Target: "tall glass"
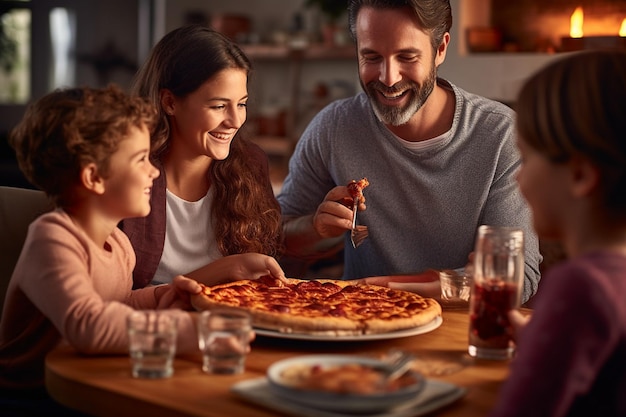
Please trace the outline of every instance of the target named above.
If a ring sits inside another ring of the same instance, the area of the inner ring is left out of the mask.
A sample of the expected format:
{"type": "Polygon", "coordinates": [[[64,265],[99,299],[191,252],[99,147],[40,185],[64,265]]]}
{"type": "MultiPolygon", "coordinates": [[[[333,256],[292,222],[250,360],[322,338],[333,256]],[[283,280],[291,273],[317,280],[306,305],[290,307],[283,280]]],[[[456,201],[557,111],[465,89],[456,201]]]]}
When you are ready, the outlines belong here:
{"type": "Polygon", "coordinates": [[[520,303],[524,276],[524,244],[523,231],[519,228],[487,226],[479,226],[474,253],[474,280],[470,299],[469,354],[474,357],[488,359],[507,359],[513,356],[514,346],[512,339],[512,328],[508,318],[508,312],[519,307],[520,303]]]}

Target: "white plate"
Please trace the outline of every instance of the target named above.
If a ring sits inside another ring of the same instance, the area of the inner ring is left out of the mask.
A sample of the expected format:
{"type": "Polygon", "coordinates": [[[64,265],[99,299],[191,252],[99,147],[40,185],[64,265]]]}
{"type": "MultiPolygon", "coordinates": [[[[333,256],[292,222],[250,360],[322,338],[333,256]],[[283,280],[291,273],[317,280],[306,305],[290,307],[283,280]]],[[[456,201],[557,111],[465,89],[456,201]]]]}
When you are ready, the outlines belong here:
{"type": "Polygon", "coordinates": [[[441,316],[437,316],[433,321],[422,326],[390,332],[375,334],[353,335],[338,336],[334,335],[315,335],[300,333],[289,333],[259,328],[253,329],[257,335],[277,338],[301,340],[322,341],[357,341],[380,340],[384,340],[414,336],[430,332],[440,327],[443,321],[441,316]]]}
{"type": "Polygon", "coordinates": [[[419,373],[411,370],[415,383],[393,391],[364,394],[341,393],[319,390],[306,390],[295,387],[289,378],[285,379],[284,373],[294,369],[297,371],[303,368],[316,367],[328,367],[357,364],[368,368],[383,369],[390,366],[384,362],[371,357],[348,355],[321,354],[323,355],[310,355],[294,357],[276,362],[268,368],[267,373],[270,390],[283,399],[308,407],[336,412],[352,412],[356,413],[375,412],[381,412],[401,405],[415,398],[423,389],[425,385],[425,378],[419,373]]]}

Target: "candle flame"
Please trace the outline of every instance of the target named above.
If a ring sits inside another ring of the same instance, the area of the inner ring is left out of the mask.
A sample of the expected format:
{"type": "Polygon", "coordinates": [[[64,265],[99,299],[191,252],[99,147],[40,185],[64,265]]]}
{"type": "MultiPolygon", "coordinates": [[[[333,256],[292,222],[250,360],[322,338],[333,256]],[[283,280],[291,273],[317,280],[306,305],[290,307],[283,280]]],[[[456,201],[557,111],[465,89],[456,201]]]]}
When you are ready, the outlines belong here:
{"type": "Polygon", "coordinates": [[[583,10],[581,6],[578,6],[572,14],[570,20],[570,38],[583,38],[583,10]]]}
{"type": "Polygon", "coordinates": [[[622,22],[619,32],[619,36],[622,37],[626,37],[626,17],[622,22]]]}

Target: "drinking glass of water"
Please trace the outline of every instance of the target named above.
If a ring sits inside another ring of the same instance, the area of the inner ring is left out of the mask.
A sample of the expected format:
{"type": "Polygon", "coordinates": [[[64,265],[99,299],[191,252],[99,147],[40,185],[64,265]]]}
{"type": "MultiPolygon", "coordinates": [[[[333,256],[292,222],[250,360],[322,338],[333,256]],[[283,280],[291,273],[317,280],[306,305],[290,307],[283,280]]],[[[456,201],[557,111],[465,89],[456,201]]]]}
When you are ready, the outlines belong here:
{"type": "Polygon", "coordinates": [[[177,317],[166,310],[138,310],[130,314],[127,319],[127,327],[129,339],[129,350],[132,367],[132,376],[139,378],[166,378],[173,375],[173,363],[176,352],[177,334],[177,317]]]}
{"type": "Polygon", "coordinates": [[[249,349],[249,345],[252,331],[250,315],[244,311],[232,309],[215,309],[208,311],[204,311],[200,314],[198,325],[199,346],[203,357],[203,364],[202,368],[204,372],[214,374],[238,374],[243,372],[245,367],[245,359],[249,349]]]}

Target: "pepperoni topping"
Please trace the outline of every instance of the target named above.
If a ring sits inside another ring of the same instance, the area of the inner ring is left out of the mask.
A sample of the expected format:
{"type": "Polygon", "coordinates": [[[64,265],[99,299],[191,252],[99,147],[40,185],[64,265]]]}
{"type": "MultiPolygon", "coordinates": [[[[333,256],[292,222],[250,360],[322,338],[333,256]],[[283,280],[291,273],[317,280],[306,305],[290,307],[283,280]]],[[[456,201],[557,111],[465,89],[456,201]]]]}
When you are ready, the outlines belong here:
{"type": "Polygon", "coordinates": [[[331,316],[336,317],[345,317],[347,316],[347,312],[343,308],[339,307],[332,309],[328,312],[331,316]]]}
{"type": "Polygon", "coordinates": [[[356,308],[356,313],[360,315],[365,315],[371,312],[369,307],[362,307],[357,309],[356,308]]]}
{"type": "Polygon", "coordinates": [[[417,311],[422,310],[425,306],[423,302],[413,302],[406,306],[405,309],[409,311],[417,311]]]}
{"type": "Polygon", "coordinates": [[[313,289],[321,288],[322,287],[322,283],[318,281],[312,280],[308,281],[304,281],[297,284],[296,285],[296,289],[300,291],[300,290],[313,289]]]}
{"type": "Polygon", "coordinates": [[[360,287],[354,285],[350,285],[345,287],[340,291],[342,292],[350,294],[351,293],[356,293],[360,292],[360,287]]]}
{"type": "Polygon", "coordinates": [[[313,303],[306,305],[302,306],[303,310],[311,310],[323,312],[327,312],[330,308],[329,306],[319,303],[313,303]]]}
{"type": "Polygon", "coordinates": [[[268,275],[255,280],[243,280],[210,287],[203,286],[203,294],[214,303],[290,316],[308,317],[316,320],[330,317],[353,320],[361,323],[369,319],[391,320],[410,317],[429,307],[429,303],[417,294],[369,285],[347,285],[341,282],[311,280],[301,281],[285,281],[274,279],[268,275]]]}
{"type": "Polygon", "coordinates": [[[274,304],[267,307],[269,307],[269,311],[272,311],[282,313],[289,313],[291,310],[289,306],[281,304],[274,304]]]}
{"type": "Polygon", "coordinates": [[[350,298],[348,295],[342,292],[338,292],[329,296],[326,300],[329,302],[340,302],[345,300],[349,300],[350,298]]]}
{"type": "Polygon", "coordinates": [[[332,290],[334,292],[338,292],[342,290],[342,288],[338,285],[334,283],[330,282],[324,282],[323,284],[322,282],[322,287],[328,290],[332,290]]]}

